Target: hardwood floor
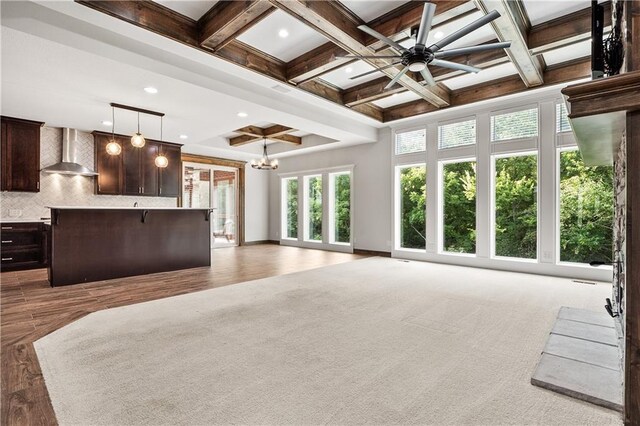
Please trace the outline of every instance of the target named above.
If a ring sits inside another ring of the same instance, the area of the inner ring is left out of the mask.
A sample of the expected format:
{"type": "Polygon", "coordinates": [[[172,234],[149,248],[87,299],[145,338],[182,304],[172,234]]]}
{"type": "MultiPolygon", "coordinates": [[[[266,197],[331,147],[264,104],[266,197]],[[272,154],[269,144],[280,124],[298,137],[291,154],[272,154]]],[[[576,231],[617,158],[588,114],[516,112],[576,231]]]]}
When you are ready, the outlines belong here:
{"type": "Polygon", "coordinates": [[[213,250],[211,268],[200,268],[53,288],[48,285],[46,269],[0,273],[1,375],[1,388],[2,398],[1,417],[3,425],[48,425],[57,424],[35,351],[32,343],[41,337],[87,314],[95,311],[223,286],[246,281],[280,275],[358,259],[366,256],[272,245],[255,245],[213,250]]]}

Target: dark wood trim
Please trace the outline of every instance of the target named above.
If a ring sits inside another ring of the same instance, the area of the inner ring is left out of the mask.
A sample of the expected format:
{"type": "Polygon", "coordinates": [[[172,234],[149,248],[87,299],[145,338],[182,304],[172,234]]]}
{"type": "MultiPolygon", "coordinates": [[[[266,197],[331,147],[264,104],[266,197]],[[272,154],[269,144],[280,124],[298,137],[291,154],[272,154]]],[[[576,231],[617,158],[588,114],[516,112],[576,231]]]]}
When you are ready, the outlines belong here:
{"type": "Polygon", "coordinates": [[[276,240],[258,240],[256,241],[252,241],[244,242],[243,246],[248,246],[265,244],[280,245],[280,242],[276,240]]]}
{"type": "Polygon", "coordinates": [[[264,137],[263,136],[255,137],[257,136],[245,135],[241,135],[235,137],[229,138],[229,145],[232,146],[240,146],[255,142],[262,141],[263,141],[264,137]]]}
{"type": "Polygon", "coordinates": [[[154,111],[126,105],[112,102],[110,105],[111,107],[120,109],[129,110],[145,114],[158,116],[163,117],[165,116],[165,113],[154,111]]]}
{"type": "Polygon", "coordinates": [[[218,2],[206,13],[198,21],[200,45],[215,51],[224,46],[270,14],[276,9],[266,0],[223,0],[218,2]]]}
{"type": "Polygon", "coordinates": [[[626,425],[640,425],[640,111],[627,113],[626,137],[627,154],[626,183],[627,204],[626,233],[626,264],[627,268],[625,283],[625,339],[624,382],[625,386],[624,403],[624,420],[626,425]]]}
{"type": "Polygon", "coordinates": [[[199,163],[203,164],[225,166],[225,167],[244,168],[246,164],[246,161],[233,160],[215,157],[185,153],[182,153],[182,162],[188,162],[199,163]]]}
{"type": "Polygon", "coordinates": [[[391,256],[391,252],[382,251],[378,251],[365,249],[360,249],[354,248],[353,253],[353,254],[369,256],[373,256],[386,257],[390,258],[391,256]]]}
{"type": "MultiPolygon", "coordinates": [[[[591,38],[591,6],[573,13],[533,26],[527,35],[528,47],[531,53],[536,55],[544,53],[548,51],[580,42],[591,38]]],[[[611,25],[611,4],[608,0],[607,2],[600,3],[605,9],[605,18],[604,25],[606,27],[611,25]]]]}
{"type": "Polygon", "coordinates": [[[5,116],[4,115],[0,117],[0,119],[6,121],[10,121],[28,124],[37,125],[41,127],[42,127],[46,124],[43,122],[37,121],[24,119],[20,118],[5,116]]]}

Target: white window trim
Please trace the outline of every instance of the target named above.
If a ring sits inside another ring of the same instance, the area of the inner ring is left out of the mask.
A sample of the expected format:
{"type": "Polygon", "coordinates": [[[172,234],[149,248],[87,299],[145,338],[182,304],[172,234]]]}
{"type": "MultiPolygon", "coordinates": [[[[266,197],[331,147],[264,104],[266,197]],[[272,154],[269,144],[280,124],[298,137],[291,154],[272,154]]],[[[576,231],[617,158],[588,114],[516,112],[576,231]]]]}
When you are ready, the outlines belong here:
{"type": "Polygon", "coordinates": [[[497,110],[491,111],[489,115],[489,124],[490,130],[489,139],[492,144],[510,143],[514,143],[520,141],[527,141],[536,140],[536,147],[538,138],[539,139],[541,131],[541,119],[540,121],[541,114],[540,107],[540,103],[532,103],[524,105],[497,110]],[[531,110],[533,109],[537,109],[537,136],[532,136],[517,138],[495,140],[495,141],[491,139],[491,119],[496,116],[501,115],[523,111],[531,110]]]}
{"type": "Polygon", "coordinates": [[[392,131],[392,156],[401,158],[406,156],[419,155],[424,155],[424,154],[428,148],[427,147],[429,140],[428,129],[424,126],[416,126],[414,127],[409,127],[400,129],[392,131]],[[425,150],[418,151],[406,153],[397,154],[396,151],[397,135],[405,133],[415,132],[413,131],[425,130],[425,150]]]}
{"type": "Polygon", "coordinates": [[[298,192],[297,196],[298,206],[299,208],[300,200],[299,194],[300,192],[300,179],[296,176],[290,176],[280,179],[281,192],[280,203],[281,207],[281,211],[280,220],[281,230],[280,234],[282,240],[293,241],[298,241],[300,238],[300,218],[298,213],[297,238],[288,237],[287,216],[288,212],[287,200],[288,202],[288,181],[294,180],[298,180],[298,192]]]}
{"type": "MultiPolygon", "coordinates": [[[[425,167],[426,171],[427,164],[423,160],[422,162],[397,164],[394,168],[394,178],[393,189],[394,195],[393,199],[394,209],[394,218],[399,218],[401,213],[400,175],[401,170],[414,167],[425,167]]],[[[393,229],[394,229],[393,236],[393,252],[420,253],[425,253],[427,249],[418,249],[401,247],[401,231],[400,229],[401,225],[400,221],[394,220],[393,229]]],[[[428,211],[428,201],[425,207],[425,218],[428,218],[427,209],[428,211]]],[[[428,194],[428,181],[425,189],[428,194]]],[[[427,248],[429,244],[428,238],[425,245],[427,248]]]]}

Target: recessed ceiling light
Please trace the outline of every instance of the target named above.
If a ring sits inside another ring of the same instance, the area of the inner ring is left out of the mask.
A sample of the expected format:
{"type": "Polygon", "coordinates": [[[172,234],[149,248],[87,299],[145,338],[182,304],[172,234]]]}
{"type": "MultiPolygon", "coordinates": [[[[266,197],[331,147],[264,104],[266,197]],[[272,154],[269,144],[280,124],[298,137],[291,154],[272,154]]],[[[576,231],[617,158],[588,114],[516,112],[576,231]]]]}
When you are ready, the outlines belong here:
{"type": "Polygon", "coordinates": [[[279,37],[284,38],[288,37],[289,35],[289,33],[287,29],[283,28],[281,29],[280,29],[278,33],[279,37]]]}
{"type": "Polygon", "coordinates": [[[106,126],[111,126],[113,124],[112,121],[105,120],[104,119],[101,123],[106,126]]]}
{"type": "Polygon", "coordinates": [[[244,118],[248,116],[248,114],[244,112],[238,112],[237,115],[239,117],[244,118]]]}
{"type": "Polygon", "coordinates": [[[353,70],[353,68],[351,67],[346,67],[345,70],[346,73],[351,73],[353,70]]]}
{"type": "Polygon", "coordinates": [[[178,138],[183,139],[188,139],[188,135],[182,134],[178,136],[180,137],[178,138]]]}
{"type": "Polygon", "coordinates": [[[155,94],[159,92],[158,91],[155,87],[146,87],[145,86],[144,91],[151,94],[155,94]]]}
{"type": "Polygon", "coordinates": [[[441,39],[444,35],[442,31],[438,31],[434,34],[434,38],[437,39],[441,39]]]}

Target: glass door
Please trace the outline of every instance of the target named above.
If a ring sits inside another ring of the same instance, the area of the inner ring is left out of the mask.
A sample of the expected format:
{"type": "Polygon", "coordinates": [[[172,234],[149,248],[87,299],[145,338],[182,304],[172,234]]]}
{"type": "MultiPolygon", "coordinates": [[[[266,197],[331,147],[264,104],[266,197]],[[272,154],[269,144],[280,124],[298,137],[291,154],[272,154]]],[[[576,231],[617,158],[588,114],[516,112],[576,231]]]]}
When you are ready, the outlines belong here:
{"type": "Polygon", "coordinates": [[[212,248],[238,246],[238,216],[237,212],[238,198],[238,187],[237,169],[219,166],[184,162],[183,167],[183,207],[190,208],[211,208],[210,228],[212,248]]]}

